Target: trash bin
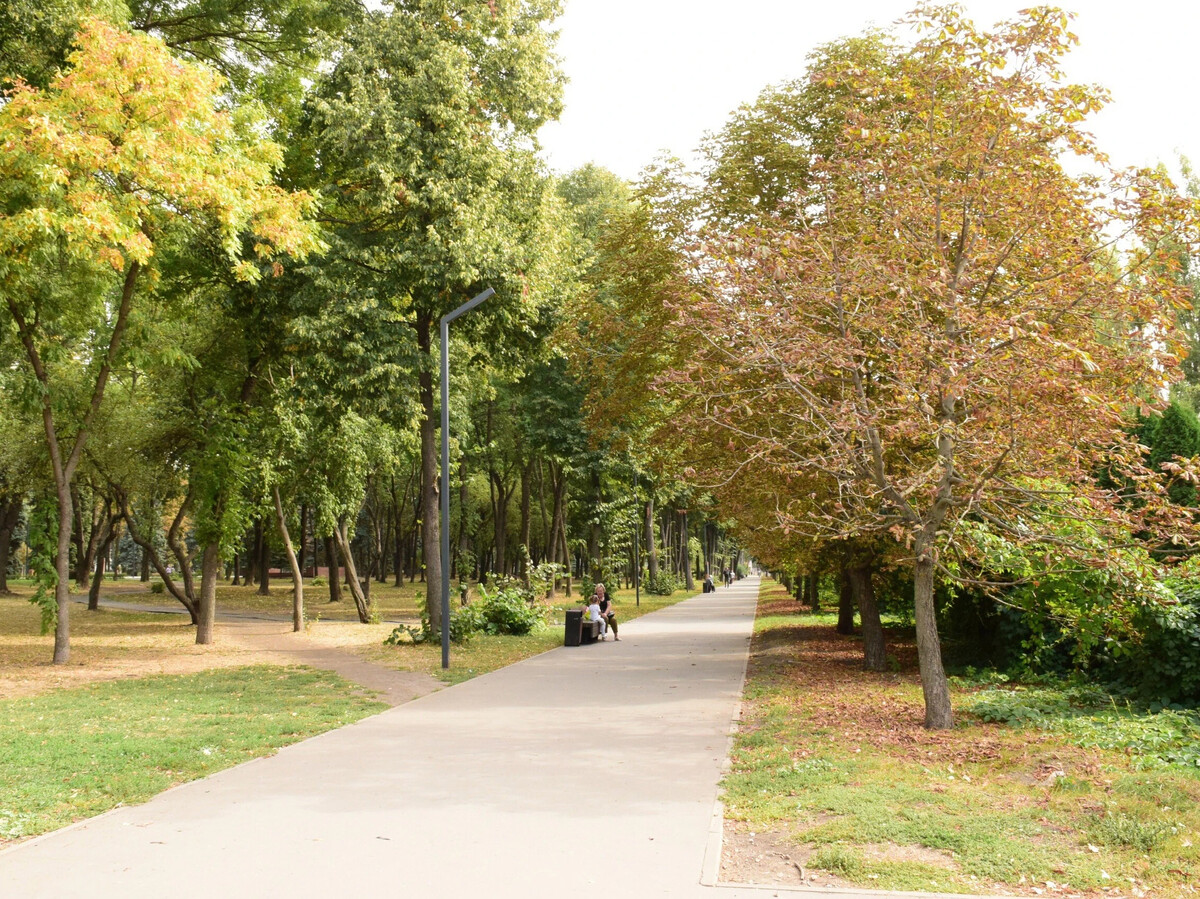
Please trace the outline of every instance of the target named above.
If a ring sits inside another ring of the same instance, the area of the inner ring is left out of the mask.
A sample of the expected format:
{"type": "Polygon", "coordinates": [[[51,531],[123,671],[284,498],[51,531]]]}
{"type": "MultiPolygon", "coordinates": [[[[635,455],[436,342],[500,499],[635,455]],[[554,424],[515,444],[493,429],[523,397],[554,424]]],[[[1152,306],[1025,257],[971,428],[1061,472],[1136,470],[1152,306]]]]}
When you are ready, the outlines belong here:
{"type": "Polygon", "coordinates": [[[580,609],[572,609],[566,611],[565,627],[564,634],[564,646],[576,646],[580,645],[583,616],[584,612],[580,609]]]}

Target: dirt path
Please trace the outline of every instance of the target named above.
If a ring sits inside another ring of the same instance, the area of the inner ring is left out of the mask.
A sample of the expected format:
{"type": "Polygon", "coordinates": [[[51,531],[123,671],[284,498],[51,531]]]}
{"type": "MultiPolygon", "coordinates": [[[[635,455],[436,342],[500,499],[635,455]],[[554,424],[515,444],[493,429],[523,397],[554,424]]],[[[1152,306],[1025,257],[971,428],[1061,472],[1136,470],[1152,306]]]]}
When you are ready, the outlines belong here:
{"type": "Polygon", "coordinates": [[[298,664],[334,672],[347,680],[379,693],[382,700],[396,706],[443,688],[446,684],[422,672],[400,671],[367,661],[350,652],[321,644],[319,636],[292,632],[290,622],[244,618],[221,620],[217,626],[217,638],[258,653],[269,653],[274,661],[286,664],[298,664]]]}

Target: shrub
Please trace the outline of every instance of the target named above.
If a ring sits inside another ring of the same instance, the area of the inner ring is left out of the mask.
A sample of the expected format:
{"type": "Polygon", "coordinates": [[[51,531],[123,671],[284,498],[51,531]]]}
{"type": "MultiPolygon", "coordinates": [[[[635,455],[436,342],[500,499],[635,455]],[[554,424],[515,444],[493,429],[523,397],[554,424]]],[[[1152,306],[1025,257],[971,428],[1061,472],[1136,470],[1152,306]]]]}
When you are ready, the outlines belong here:
{"type": "Polygon", "coordinates": [[[524,589],[509,585],[501,587],[492,592],[481,586],[479,599],[460,610],[465,622],[469,621],[473,631],[479,631],[491,635],[509,635],[524,636],[541,628],[544,624],[543,610],[535,605],[524,589]]]}
{"type": "MultiPolygon", "coordinates": [[[[458,644],[468,643],[474,634],[526,636],[545,627],[544,610],[528,598],[529,591],[510,579],[504,579],[504,586],[493,586],[492,590],[479,586],[480,597],[467,605],[452,610],[450,621],[450,640],[458,644]]],[[[428,618],[423,615],[419,629],[404,625],[398,626],[384,642],[388,645],[397,645],[405,641],[405,636],[415,643],[429,642],[439,639],[439,635],[432,631],[428,618]]]]}
{"type": "Polygon", "coordinates": [[[645,591],[650,594],[668,596],[680,589],[682,585],[678,576],[673,573],[659,569],[657,578],[648,578],[645,584],[645,591]]]}
{"type": "Polygon", "coordinates": [[[320,576],[315,576],[309,580],[309,584],[315,587],[326,586],[327,582],[325,578],[320,576]]]}
{"type": "Polygon", "coordinates": [[[163,594],[165,591],[165,584],[160,581],[154,581],[149,584],[149,591],[153,594],[163,594]]]}

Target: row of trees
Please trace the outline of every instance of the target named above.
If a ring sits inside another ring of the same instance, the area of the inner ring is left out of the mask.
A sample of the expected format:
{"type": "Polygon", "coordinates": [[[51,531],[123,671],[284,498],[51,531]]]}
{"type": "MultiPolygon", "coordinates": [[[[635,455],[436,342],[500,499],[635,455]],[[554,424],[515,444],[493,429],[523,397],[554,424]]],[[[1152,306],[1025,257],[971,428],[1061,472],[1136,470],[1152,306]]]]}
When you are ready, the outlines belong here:
{"type": "Polygon", "coordinates": [[[643,216],[623,238],[616,290],[588,298],[602,364],[595,409],[610,415],[616,406],[600,385],[638,380],[651,388],[634,403],[617,399],[631,421],[650,422],[662,444],[689,442],[688,473],[713,492],[755,558],[783,573],[811,601],[817,574],[836,571],[861,612],[867,668],[883,668],[886,655],[872,580],[889,571],[906,571],[929,728],[950,727],[953,719],[938,630],[938,588],[983,588],[1004,602],[1027,602],[1075,633],[1081,647],[1132,638],[1136,609],[1172,600],[1159,584],[1160,563],[1179,557],[1195,536],[1194,514],[1179,496],[1194,495],[1191,445],[1145,452],[1139,420],[1157,418],[1186,353],[1191,291],[1187,270],[1198,246],[1197,202],[1159,170],[1114,170],[1081,124],[1107,100],[1102,89],[1064,83],[1058,64],[1073,42],[1066,13],[1039,7],[991,29],[980,29],[957,8],[928,6],[914,12],[901,32],[874,32],[819,48],[804,79],[769,89],[709,139],[699,173],[668,163],[642,184],[643,216]],[[1055,602],[1035,587],[1074,579],[1091,585],[1055,602]]]}
{"type": "Polygon", "coordinates": [[[193,618],[199,643],[211,642],[217,579],[250,575],[265,589],[273,552],[292,569],[294,626],[303,626],[303,568],[319,560],[332,567],[331,599],[340,596],[339,566],[362,621],[370,618],[370,578],[424,579],[432,629],[440,629],[438,542],[434,330],[439,317],[488,284],[497,297],[456,327],[454,350],[454,564],[459,579],[526,573],[528,563],[556,562],[568,577],[631,579],[634,531],[642,538],[651,585],[670,587],[666,571],[689,583],[695,570],[733,561],[712,503],[681,484],[627,429],[586,419],[576,305],[599,284],[604,234],[638,208],[624,183],[595,166],[554,179],[537,158],[536,130],[559,112],[562,79],[553,51],[554,0],[499,0],[462,6],[438,0],[400,0],[382,11],[344,0],[155,3],[8,5],[0,16],[0,78],[9,92],[0,109],[0,540],[5,555],[16,537],[27,543],[59,664],[69,658],[69,584],[93,582],[93,605],[106,562],[128,540],[193,618]]]}

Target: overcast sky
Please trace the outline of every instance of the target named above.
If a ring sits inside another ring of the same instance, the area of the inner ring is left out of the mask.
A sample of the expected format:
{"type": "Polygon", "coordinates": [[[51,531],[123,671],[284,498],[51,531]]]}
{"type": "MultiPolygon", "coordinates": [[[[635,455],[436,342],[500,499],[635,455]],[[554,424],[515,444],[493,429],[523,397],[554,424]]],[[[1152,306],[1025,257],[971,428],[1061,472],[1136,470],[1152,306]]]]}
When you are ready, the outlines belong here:
{"type": "MultiPolygon", "coordinates": [[[[592,160],[631,180],[660,150],[687,157],[705,132],[719,128],[733,109],[756,96],[765,85],[802,76],[806,54],[818,44],[877,25],[888,26],[916,4],[906,0],[566,0],[559,49],[568,78],[563,118],[543,129],[542,140],[550,166],[562,173],[592,160]]],[[[1090,127],[1118,166],[1173,161],[1178,150],[1200,164],[1200,121],[1195,84],[1200,78],[1200,3],[1191,0],[1078,0],[1061,5],[1077,14],[1073,28],[1081,43],[1067,59],[1066,70],[1071,80],[1102,84],[1114,95],[1110,106],[1091,120],[1090,127]]],[[[965,5],[978,24],[991,24],[1033,3],[968,0],[965,5]]]]}

